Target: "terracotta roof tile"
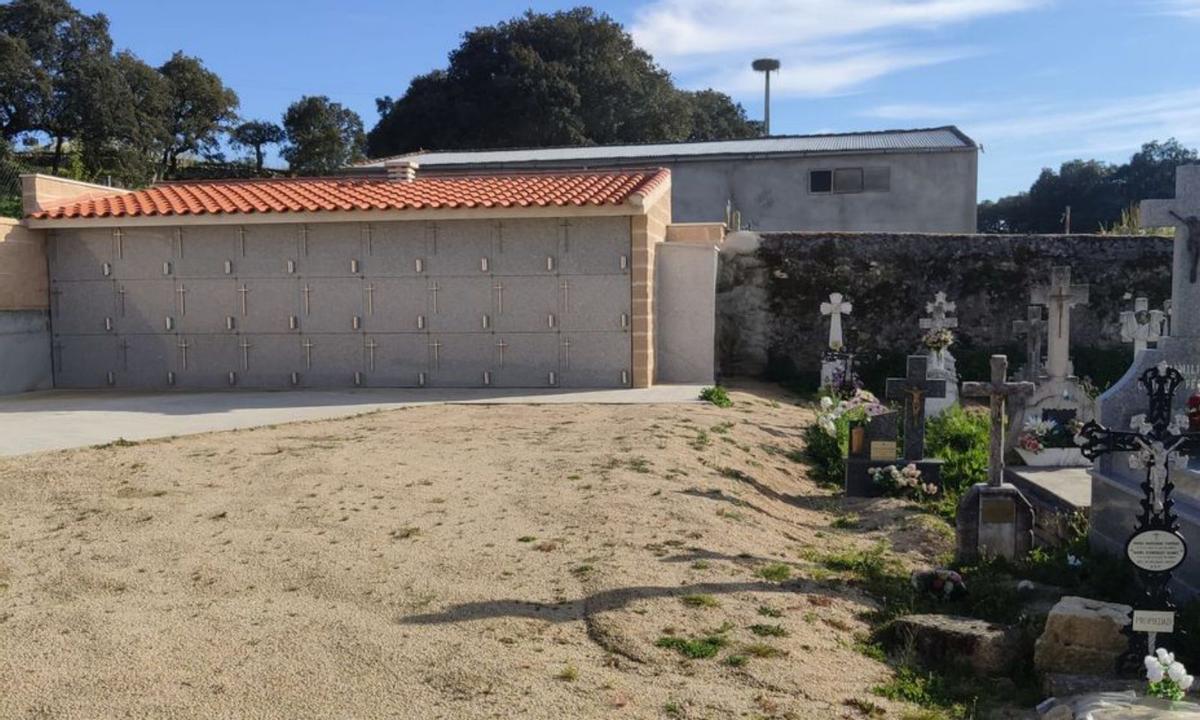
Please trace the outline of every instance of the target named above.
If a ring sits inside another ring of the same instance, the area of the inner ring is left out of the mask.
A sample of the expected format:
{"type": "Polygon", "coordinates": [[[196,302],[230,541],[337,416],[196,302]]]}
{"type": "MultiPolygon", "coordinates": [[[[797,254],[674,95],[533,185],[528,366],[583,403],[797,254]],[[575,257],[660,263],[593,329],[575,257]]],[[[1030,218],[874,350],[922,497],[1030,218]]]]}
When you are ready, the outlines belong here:
{"type": "Polygon", "coordinates": [[[29,215],[35,219],[112,218],[162,216],[284,212],[318,212],[358,210],[397,210],[536,207],[568,207],[621,205],[635,195],[644,195],[669,177],[669,171],[661,169],[575,173],[557,173],[420,177],[410,182],[395,180],[338,178],[239,180],[165,183],[145,189],[100,197],[42,210],[29,215]]]}

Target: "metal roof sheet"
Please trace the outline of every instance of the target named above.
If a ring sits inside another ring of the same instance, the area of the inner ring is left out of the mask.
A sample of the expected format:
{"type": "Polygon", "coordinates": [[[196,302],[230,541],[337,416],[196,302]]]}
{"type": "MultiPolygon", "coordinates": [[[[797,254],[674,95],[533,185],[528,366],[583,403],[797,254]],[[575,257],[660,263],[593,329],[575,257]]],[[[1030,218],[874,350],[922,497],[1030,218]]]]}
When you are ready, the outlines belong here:
{"type": "Polygon", "coordinates": [[[975,147],[975,143],[954,126],[938,128],[760,138],[719,141],[490,150],[425,152],[421,151],[393,157],[366,161],[356,166],[360,168],[381,168],[390,163],[413,161],[424,167],[486,165],[502,165],[545,162],[597,162],[612,161],[651,162],[655,159],[737,155],[959,150],[975,147]]]}

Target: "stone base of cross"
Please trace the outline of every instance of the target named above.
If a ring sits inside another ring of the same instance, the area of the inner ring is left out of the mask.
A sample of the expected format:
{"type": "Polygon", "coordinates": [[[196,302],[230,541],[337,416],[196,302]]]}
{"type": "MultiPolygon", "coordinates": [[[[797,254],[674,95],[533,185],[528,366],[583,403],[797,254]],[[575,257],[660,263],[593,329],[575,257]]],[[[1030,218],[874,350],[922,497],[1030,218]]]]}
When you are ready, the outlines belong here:
{"type": "Polygon", "coordinates": [[[960,561],[969,562],[982,557],[997,556],[1012,560],[1024,556],[1033,546],[1034,511],[1030,503],[1015,486],[1004,482],[1005,427],[1007,421],[1006,402],[1009,397],[1026,397],[1034,392],[1034,384],[1029,382],[1011,382],[1007,380],[1007,357],[995,354],[991,359],[991,377],[989,382],[968,382],[963,384],[962,392],[965,397],[989,397],[991,424],[988,482],[973,486],[961,500],[956,515],[957,554],[960,561]]]}

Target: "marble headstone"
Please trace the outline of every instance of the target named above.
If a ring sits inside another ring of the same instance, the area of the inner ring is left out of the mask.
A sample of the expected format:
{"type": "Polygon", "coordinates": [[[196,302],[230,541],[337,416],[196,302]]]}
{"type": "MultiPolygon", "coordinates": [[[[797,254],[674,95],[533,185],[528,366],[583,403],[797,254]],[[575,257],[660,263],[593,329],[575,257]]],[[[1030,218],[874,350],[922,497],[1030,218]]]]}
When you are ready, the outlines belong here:
{"type": "MultiPolygon", "coordinates": [[[[1147,349],[1136,356],[1129,370],[1098,401],[1097,421],[1107,428],[1128,429],[1133,416],[1146,413],[1146,396],[1137,379],[1149,368],[1164,362],[1174,367],[1184,375],[1185,383],[1176,394],[1172,415],[1184,413],[1187,398],[1200,389],[1200,311],[1200,280],[1197,276],[1197,265],[1200,261],[1200,164],[1177,167],[1175,199],[1146,200],[1141,203],[1140,220],[1144,227],[1175,226],[1170,327],[1170,336],[1160,337],[1156,347],[1147,349]]],[[[1128,453],[1114,453],[1098,458],[1092,470],[1093,503],[1090,527],[1090,540],[1093,547],[1121,557],[1143,494],[1140,486],[1145,479],[1145,471],[1130,467],[1128,453]]],[[[1173,496],[1183,535],[1192,544],[1200,543],[1200,473],[1191,468],[1175,468],[1169,478],[1176,487],[1173,496]]],[[[1175,575],[1177,597],[1183,600],[1200,594],[1200,553],[1192,553],[1175,575]]]]}

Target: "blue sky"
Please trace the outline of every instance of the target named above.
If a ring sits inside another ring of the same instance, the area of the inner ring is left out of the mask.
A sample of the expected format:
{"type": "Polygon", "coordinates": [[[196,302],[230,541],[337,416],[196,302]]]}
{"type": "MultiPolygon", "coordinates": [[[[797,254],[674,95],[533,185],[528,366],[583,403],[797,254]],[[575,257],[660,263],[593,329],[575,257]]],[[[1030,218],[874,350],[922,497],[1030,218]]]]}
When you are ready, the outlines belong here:
{"type": "MultiPolygon", "coordinates": [[[[767,55],[782,58],[783,68],[773,84],[772,130],[776,133],[810,133],[956,124],[984,146],[980,167],[980,199],[992,198],[1027,188],[1040,169],[1076,157],[1123,161],[1144,141],[1174,136],[1194,148],[1200,141],[1200,0],[622,0],[593,4],[626,25],[683,88],[715,87],[736,97],[755,118],[762,113],[761,81],[748,67],[752,58],[767,55]]],[[[465,29],[506,19],[529,9],[549,11],[571,3],[452,0],[436,3],[401,0],[207,0],[201,3],[157,0],[75,1],[83,11],[108,13],[115,42],[157,65],[177,49],[200,57],[240,94],[242,116],[278,120],[286,106],[303,94],[324,94],[359,111],[369,129],[377,117],[373,100],[380,95],[402,96],[411,77],[443,65],[465,29]]]]}

